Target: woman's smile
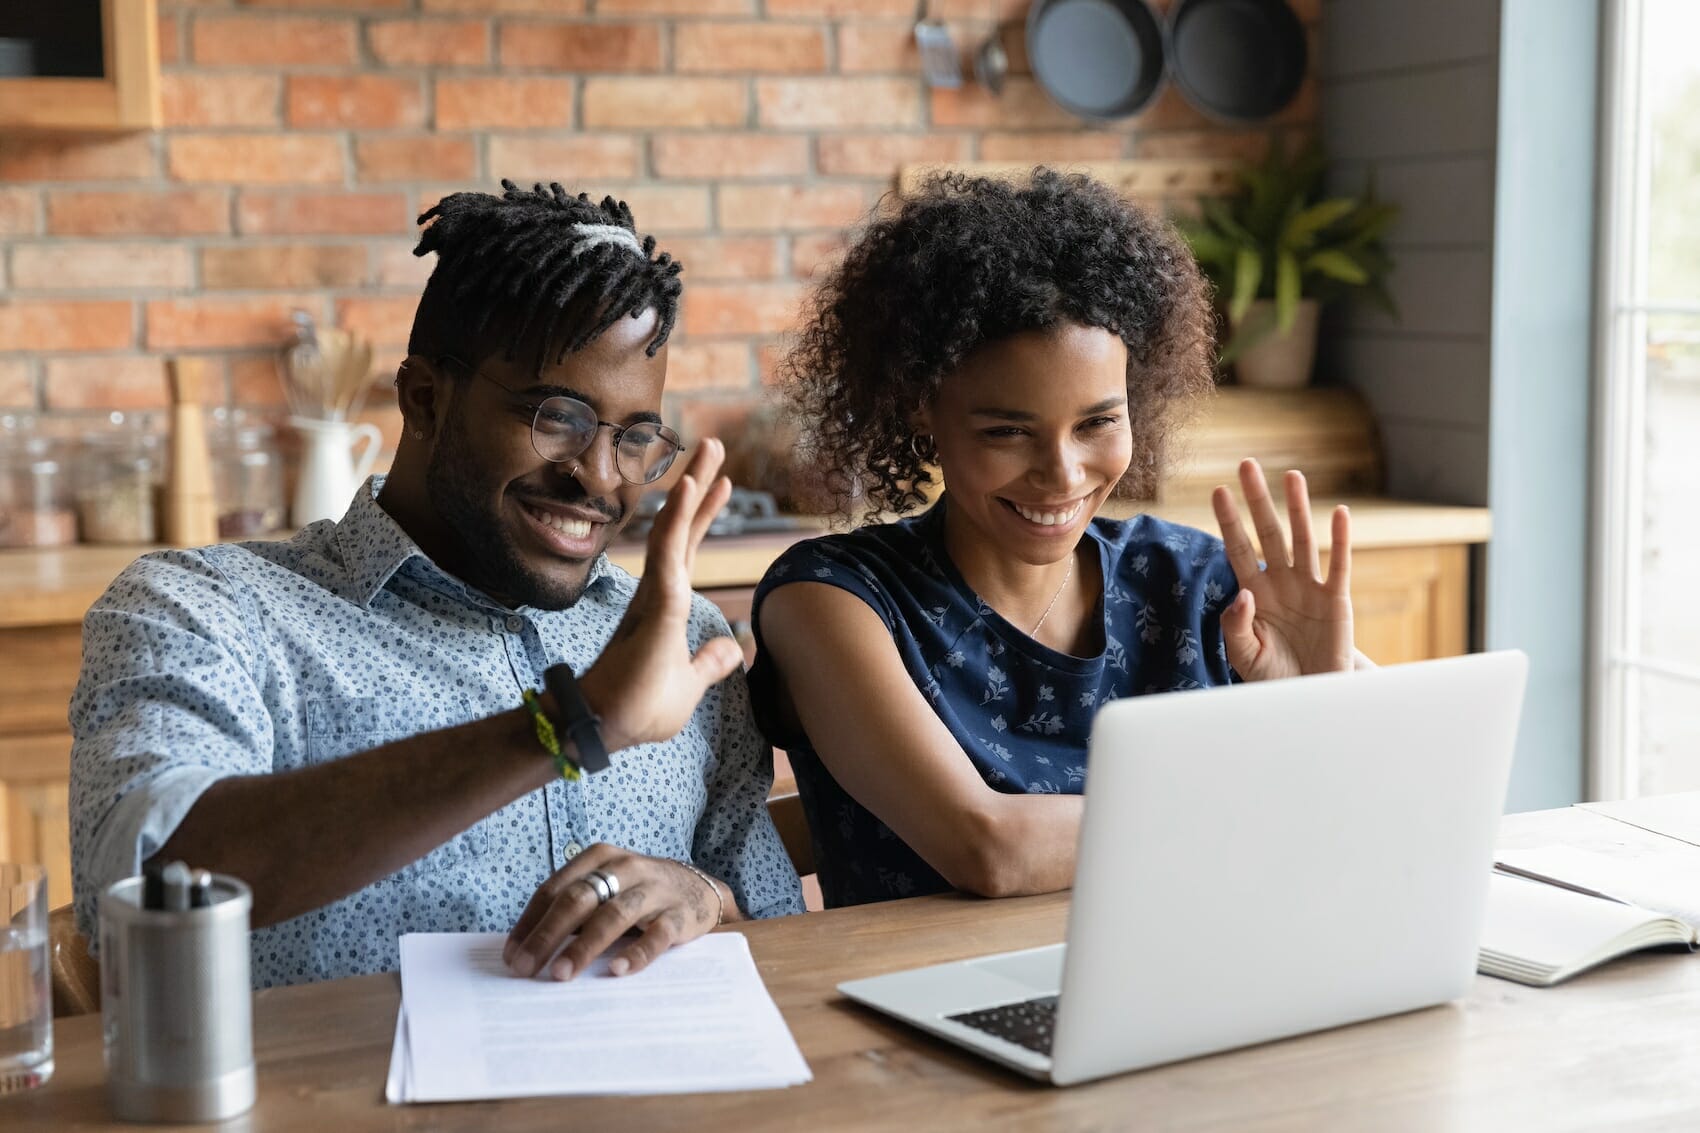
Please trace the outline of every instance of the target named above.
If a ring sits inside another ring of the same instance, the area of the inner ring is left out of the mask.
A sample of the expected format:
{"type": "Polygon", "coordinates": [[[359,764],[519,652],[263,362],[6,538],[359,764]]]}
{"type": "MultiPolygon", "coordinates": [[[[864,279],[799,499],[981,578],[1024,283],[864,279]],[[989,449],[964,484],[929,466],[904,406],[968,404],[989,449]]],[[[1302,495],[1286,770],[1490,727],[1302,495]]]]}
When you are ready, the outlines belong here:
{"type": "Polygon", "coordinates": [[[999,499],[1003,504],[1025,522],[1036,527],[1054,529],[1058,534],[1071,527],[1080,516],[1091,497],[1087,496],[1063,503],[1025,505],[1006,498],[999,499]]]}

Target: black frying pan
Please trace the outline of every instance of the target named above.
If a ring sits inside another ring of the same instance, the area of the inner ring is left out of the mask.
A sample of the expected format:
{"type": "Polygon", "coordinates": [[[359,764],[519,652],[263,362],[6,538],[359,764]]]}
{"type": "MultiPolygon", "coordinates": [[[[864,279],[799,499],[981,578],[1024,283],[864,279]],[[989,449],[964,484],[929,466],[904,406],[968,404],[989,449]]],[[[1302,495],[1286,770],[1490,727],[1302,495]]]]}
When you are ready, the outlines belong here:
{"type": "Polygon", "coordinates": [[[1180,0],[1171,16],[1169,31],[1169,69],[1172,78],[1191,103],[1207,114],[1232,123],[1252,122],[1270,117],[1290,103],[1300,87],[1308,62],[1304,28],[1285,0],[1180,0]]]}
{"type": "Polygon", "coordinates": [[[1035,0],[1028,12],[1025,43],[1033,72],[1050,97],[1066,110],[1089,119],[1115,119],[1135,114],[1149,103],[1159,88],[1164,70],[1163,34],[1158,20],[1144,0],[1035,0]]]}

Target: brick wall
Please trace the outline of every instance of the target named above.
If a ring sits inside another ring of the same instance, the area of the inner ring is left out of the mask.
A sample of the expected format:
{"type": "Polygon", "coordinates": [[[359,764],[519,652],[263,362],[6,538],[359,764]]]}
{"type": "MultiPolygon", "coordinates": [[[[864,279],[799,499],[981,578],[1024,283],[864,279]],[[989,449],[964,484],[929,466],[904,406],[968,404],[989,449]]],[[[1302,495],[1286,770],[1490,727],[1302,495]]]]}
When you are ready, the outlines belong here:
{"type": "MultiPolygon", "coordinates": [[[[919,79],[911,0],[159,0],[165,129],[157,133],[78,138],[0,136],[0,410],[31,408],[50,416],[165,405],[164,357],[192,353],[215,361],[213,399],[282,412],[272,358],[294,306],[367,333],[379,344],[376,382],[393,376],[429,264],[410,256],[416,214],[447,191],[540,179],[619,196],[686,266],[687,297],[670,364],[668,413],[694,434],[734,419],[760,394],[811,274],[839,248],[845,229],[889,188],[902,162],[1255,155],[1279,132],[1310,129],[1318,111],[1314,82],[1274,124],[1250,130],[1214,125],[1167,89],[1143,116],[1111,127],[1089,127],[1052,106],[1027,73],[1020,40],[1027,0],[932,0],[965,52],[999,33],[1015,71],[999,99],[970,82],[958,91],[929,91],[919,79]]],[[[372,418],[394,430],[394,403],[377,394],[372,418]]],[[[1294,4],[1314,32],[1321,0],[1294,4]]]]}

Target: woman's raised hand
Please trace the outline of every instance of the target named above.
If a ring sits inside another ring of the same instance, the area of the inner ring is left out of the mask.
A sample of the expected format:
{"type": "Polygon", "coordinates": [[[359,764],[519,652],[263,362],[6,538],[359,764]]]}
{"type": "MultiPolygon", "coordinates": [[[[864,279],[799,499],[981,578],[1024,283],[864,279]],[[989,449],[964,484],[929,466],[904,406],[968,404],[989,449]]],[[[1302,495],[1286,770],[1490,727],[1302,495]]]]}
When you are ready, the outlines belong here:
{"type": "Polygon", "coordinates": [[[1307,485],[1301,472],[1289,470],[1284,477],[1292,539],[1290,548],[1262,469],[1256,461],[1248,458],[1239,465],[1239,479],[1266,565],[1260,569],[1256,549],[1229,488],[1217,486],[1211,500],[1230,562],[1242,590],[1221,616],[1229,663],[1244,680],[1261,680],[1354,668],[1355,655],[1350,590],[1350,519],[1346,506],[1338,506],[1332,514],[1330,560],[1326,578],[1320,570],[1318,549],[1313,539],[1307,485]]]}

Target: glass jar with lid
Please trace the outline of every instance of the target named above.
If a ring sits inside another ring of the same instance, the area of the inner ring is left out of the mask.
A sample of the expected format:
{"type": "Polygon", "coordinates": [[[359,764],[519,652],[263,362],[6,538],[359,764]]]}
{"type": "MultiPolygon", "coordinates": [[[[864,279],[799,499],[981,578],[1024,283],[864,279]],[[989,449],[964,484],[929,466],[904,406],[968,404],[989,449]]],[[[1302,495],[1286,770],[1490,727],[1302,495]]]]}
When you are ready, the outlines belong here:
{"type": "Polygon", "coordinates": [[[0,547],[43,547],[69,545],[77,540],[77,517],[74,510],[70,471],[71,445],[65,439],[40,433],[34,418],[27,415],[0,416],[0,547]]]}
{"type": "Polygon", "coordinates": [[[285,490],[281,452],[276,444],[274,428],[264,422],[251,420],[239,410],[214,410],[208,437],[212,460],[218,537],[222,540],[249,539],[271,534],[283,529],[286,521],[285,490]]]}
{"type": "Polygon", "coordinates": [[[160,507],[164,474],[162,438],[150,428],[149,418],[114,412],[108,416],[107,429],[85,435],[76,488],[77,507],[84,542],[95,544],[146,544],[158,541],[161,525],[160,507]]]}

